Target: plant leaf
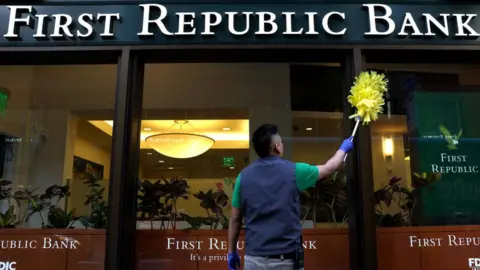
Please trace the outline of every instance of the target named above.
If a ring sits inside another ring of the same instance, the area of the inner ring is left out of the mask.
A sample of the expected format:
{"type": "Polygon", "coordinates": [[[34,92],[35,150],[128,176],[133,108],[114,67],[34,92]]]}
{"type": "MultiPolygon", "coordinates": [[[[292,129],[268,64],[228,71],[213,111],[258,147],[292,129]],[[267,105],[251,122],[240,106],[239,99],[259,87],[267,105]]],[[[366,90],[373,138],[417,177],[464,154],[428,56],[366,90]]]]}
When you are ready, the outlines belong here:
{"type": "Polygon", "coordinates": [[[396,184],[402,180],[402,178],[398,177],[392,177],[389,182],[389,185],[392,186],[396,184]]]}
{"type": "Polygon", "coordinates": [[[457,139],[460,139],[462,137],[463,133],[463,129],[460,129],[459,133],[457,135],[457,139]]]}

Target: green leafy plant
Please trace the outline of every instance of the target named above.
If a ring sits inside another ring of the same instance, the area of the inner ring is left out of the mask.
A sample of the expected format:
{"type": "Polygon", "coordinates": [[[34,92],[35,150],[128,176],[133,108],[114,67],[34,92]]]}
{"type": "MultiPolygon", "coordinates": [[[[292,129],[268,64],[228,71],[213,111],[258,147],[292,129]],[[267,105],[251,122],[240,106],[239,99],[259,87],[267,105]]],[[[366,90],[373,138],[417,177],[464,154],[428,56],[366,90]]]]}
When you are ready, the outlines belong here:
{"type": "Polygon", "coordinates": [[[219,187],[217,188],[223,190],[228,197],[231,198],[233,197],[233,192],[235,184],[235,180],[229,178],[225,178],[222,184],[221,182],[215,184],[219,187]]]}
{"type": "Polygon", "coordinates": [[[200,200],[200,205],[206,212],[206,217],[196,216],[198,217],[193,217],[183,213],[182,218],[191,226],[186,230],[198,229],[203,225],[209,226],[212,229],[228,229],[229,221],[228,212],[231,207],[231,203],[230,198],[233,193],[235,183],[233,179],[225,178],[223,182],[219,182],[215,183],[217,189],[215,192],[212,188],[206,192],[202,191],[192,194],[196,199],[200,200]]]}
{"type": "Polygon", "coordinates": [[[428,187],[433,183],[437,181],[441,178],[441,175],[437,173],[413,173],[412,183],[411,188],[402,184],[402,179],[398,177],[392,177],[387,184],[374,192],[374,199],[376,207],[377,225],[384,227],[391,227],[412,226],[414,213],[420,194],[420,190],[428,187]]]}
{"type": "Polygon", "coordinates": [[[16,216],[15,213],[15,209],[13,205],[11,205],[4,214],[0,212],[0,228],[16,228],[17,224],[16,216]]]}
{"type": "Polygon", "coordinates": [[[412,184],[412,188],[414,189],[423,188],[429,186],[442,178],[440,173],[428,173],[424,172],[422,173],[413,173],[412,184]]]}
{"type": "Polygon", "coordinates": [[[319,201],[325,210],[327,208],[329,223],[334,227],[343,227],[348,220],[348,210],[347,212],[348,199],[347,178],[343,171],[338,171],[331,175],[331,178],[321,181],[317,187],[320,191],[318,194],[319,201]]]}
{"type": "Polygon", "coordinates": [[[173,205],[166,206],[163,199],[167,195],[165,186],[160,179],[159,181],[153,182],[145,180],[143,181],[139,181],[139,191],[137,196],[138,202],[137,207],[137,211],[139,214],[139,220],[146,220],[150,221],[151,230],[153,227],[153,221],[161,221],[161,228],[168,228],[169,226],[169,218],[173,205]],[[167,226],[165,227],[165,222],[167,222],[167,226]]]}
{"type": "Polygon", "coordinates": [[[218,189],[215,193],[212,189],[206,192],[200,191],[192,196],[200,200],[200,206],[206,211],[207,215],[210,219],[210,224],[204,224],[209,225],[211,229],[217,229],[220,224],[224,228],[228,228],[228,219],[224,213],[223,208],[228,206],[229,198],[225,192],[221,189],[222,185],[217,185],[218,189]]]}
{"type": "Polygon", "coordinates": [[[166,192],[165,200],[165,204],[170,211],[170,215],[174,231],[176,228],[176,222],[179,215],[177,208],[177,203],[178,199],[183,199],[187,200],[189,197],[189,186],[186,180],[182,179],[178,177],[173,177],[169,180],[163,178],[162,180],[165,186],[166,192]]]}
{"type": "Polygon", "coordinates": [[[387,213],[380,215],[376,214],[377,221],[377,225],[383,227],[401,227],[406,226],[406,224],[403,216],[402,213],[396,213],[392,214],[388,213],[387,213]]]}
{"type": "Polygon", "coordinates": [[[141,220],[149,220],[151,223],[151,228],[153,228],[153,221],[161,221],[161,229],[176,229],[176,223],[178,219],[184,217],[177,212],[177,200],[182,199],[188,200],[189,196],[189,186],[186,180],[178,177],[173,177],[170,179],[163,178],[157,181],[153,182],[146,180],[139,182],[139,191],[137,197],[138,201],[139,199],[137,212],[139,213],[141,220]]]}
{"type": "Polygon", "coordinates": [[[50,206],[47,217],[48,219],[48,223],[47,228],[74,228],[73,223],[78,219],[74,214],[75,210],[73,209],[67,213],[62,209],[58,207],[54,206],[50,206]]]}
{"type": "Polygon", "coordinates": [[[11,189],[10,184],[11,186],[12,182],[7,180],[0,180],[0,201],[5,201],[9,204],[10,204],[10,200],[12,197],[11,193],[11,189]]]}
{"type": "MultiPolygon", "coordinates": [[[[84,205],[89,206],[89,216],[83,217],[80,218],[81,223],[86,227],[98,229],[105,229],[107,226],[107,212],[108,206],[107,202],[104,198],[104,194],[105,190],[100,184],[101,180],[94,175],[88,172],[84,172],[79,176],[83,183],[87,185],[90,189],[90,193],[86,196],[85,200],[84,205]]],[[[67,213],[63,212],[63,216],[67,217],[74,214],[70,212],[67,213]]]]}
{"type": "Polygon", "coordinates": [[[308,189],[300,192],[300,200],[302,224],[303,225],[305,221],[312,213],[313,211],[313,215],[312,220],[316,221],[315,208],[316,210],[316,189],[308,189]]]}
{"type": "Polygon", "coordinates": [[[397,203],[398,209],[402,209],[402,205],[407,202],[403,201],[409,199],[405,195],[407,191],[406,188],[402,187],[400,183],[402,179],[398,177],[392,177],[386,185],[379,189],[374,192],[374,200],[376,209],[377,225],[384,227],[399,227],[407,225],[406,219],[404,213],[398,212],[393,214],[386,212],[385,205],[388,209],[393,203],[397,203]]]}
{"type": "Polygon", "coordinates": [[[185,230],[196,230],[200,229],[202,225],[212,226],[213,224],[213,219],[210,217],[193,217],[186,214],[182,214],[182,216],[183,220],[189,224],[191,226],[185,230]]]}
{"type": "Polygon", "coordinates": [[[2,202],[6,202],[8,208],[4,213],[0,212],[0,228],[15,228],[18,224],[16,215],[15,214],[15,207],[11,203],[12,196],[11,192],[11,188],[10,186],[12,182],[7,180],[0,180],[0,201],[2,202]]]}
{"type": "Polygon", "coordinates": [[[300,202],[302,211],[302,223],[311,215],[314,223],[325,221],[329,223],[331,227],[344,227],[348,220],[347,204],[348,200],[347,178],[343,171],[340,170],[335,172],[329,177],[318,182],[315,187],[310,188],[300,193],[300,202]]]}
{"type": "MultiPolygon", "coordinates": [[[[219,182],[215,183],[217,191],[210,190],[206,193],[200,192],[195,195],[197,199],[201,199],[201,204],[202,208],[206,209],[207,214],[207,218],[201,217],[196,218],[201,221],[203,225],[210,226],[211,229],[228,229],[230,213],[232,204],[231,200],[235,186],[235,180],[228,178],[224,178],[223,182],[219,182]]],[[[192,226],[193,229],[196,226],[192,226]]]]}
{"type": "Polygon", "coordinates": [[[19,207],[24,203],[26,204],[24,217],[21,221],[28,222],[31,217],[36,214],[41,218],[41,228],[72,228],[71,226],[76,219],[72,216],[63,215],[62,210],[58,205],[61,200],[68,197],[70,194],[68,185],[61,186],[59,185],[52,185],[46,189],[44,193],[40,194],[36,193],[36,189],[26,189],[15,192],[14,197],[19,207]],[[47,211],[47,220],[44,219],[43,215],[43,211],[47,211]],[[50,222],[54,220],[54,223],[50,222]]]}
{"type": "Polygon", "coordinates": [[[73,228],[73,223],[78,219],[74,215],[75,209],[73,209],[67,213],[61,208],[58,205],[61,200],[67,198],[70,194],[68,185],[61,186],[57,185],[53,185],[46,189],[45,193],[40,196],[41,200],[47,201],[48,209],[48,213],[47,217],[48,223],[46,227],[49,228],[73,228]]]}
{"type": "Polygon", "coordinates": [[[14,198],[20,209],[24,205],[25,205],[22,218],[20,219],[21,223],[28,222],[33,215],[38,214],[41,220],[41,227],[47,226],[41,213],[47,206],[47,202],[40,198],[40,194],[36,193],[36,189],[25,189],[23,190],[19,190],[14,193],[14,198]]]}

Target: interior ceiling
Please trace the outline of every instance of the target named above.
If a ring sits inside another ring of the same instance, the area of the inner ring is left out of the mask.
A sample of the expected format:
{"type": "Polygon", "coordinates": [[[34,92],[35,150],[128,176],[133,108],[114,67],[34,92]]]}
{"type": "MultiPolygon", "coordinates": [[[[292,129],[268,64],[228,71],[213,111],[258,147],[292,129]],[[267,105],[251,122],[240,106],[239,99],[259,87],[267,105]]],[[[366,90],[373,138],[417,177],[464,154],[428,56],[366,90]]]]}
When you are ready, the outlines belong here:
{"type": "MultiPolygon", "coordinates": [[[[248,119],[226,119],[212,120],[197,119],[188,121],[191,125],[184,126],[184,132],[202,133],[215,139],[216,143],[213,148],[200,156],[188,159],[176,159],[165,156],[151,149],[145,142],[146,137],[168,131],[174,131],[179,128],[173,125],[175,120],[143,120],[141,124],[141,144],[140,163],[141,177],[145,179],[156,179],[160,177],[181,176],[188,178],[211,178],[234,177],[249,163],[249,148],[250,132],[248,119]],[[231,157],[235,159],[235,167],[223,166],[222,161],[224,157],[231,157]]],[[[289,140],[301,142],[303,138],[311,138],[315,140],[311,147],[321,147],[315,142],[319,141],[331,141],[337,144],[343,136],[343,113],[293,112],[291,136],[286,132],[281,133],[284,140],[289,140]]],[[[382,115],[376,122],[371,125],[373,136],[400,136],[407,131],[405,117],[396,115],[390,116],[382,115]]],[[[99,132],[83,132],[85,136],[93,135],[91,140],[100,145],[101,141],[111,142],[113,120],[89,120],[90,125],[86,124],[99,132]]],[[[86,129],[82,126],[81,130],[86,129]]]]}
{"type": "MultiPolygon", "coordinates": [[[[212,148],[215,149],[248,149],[250,133],[248,119],[232,119],[200,120],[196,120],[188,120],[188,124],[182,126],[182,131],[192,133],[201,133],[214,139],[216,142],[212,148]]],[[[306,113],[294,113],[292,128],[292,137],[341,137],[343,132],[343,121],[341,113],[325,113],[322,118],[318,118],[318,113],[312,114],[306,113]]],[[[391,116],[381,115],[378,120],[371,125],[372,133],[383,135],[401,135],[407,131],[405,116],[393,115],[391,116]]],[[[141,149],[151,149],[144,140],[149,136],[166,132],[174,132],[180,130],[178,125],[175,125],[175,120],[142,120],[141,127],[141,149]]],[[[113,126],[113,121],[109,120],[89,120],[90,123],[108,135],[112,136],[113,126]]],[[[285,137],[289,137],[285,131],[283,133],[285,137]]]]}
{"type": "MultiPolygon", "coordinates": [[[[141,136],[140,149],[148,149],[152,148],[145,142],[146,137],[167,132],[173,132],[200,133],[215,140],[215,143],[211,149],[249,149],[249,119],[221,119],[219,120],[188,120],[187,124],[180,126],[175,124],[174,120],[143,120],[141,124],[141,136]]],[[[90,123],[112,137],[113,121],[109,120],[104,121],[89,121],[90,123]]]]}
{"type": "MultiPolygon", "coordinates": [[[[250,140],[249,119],[220,119],[212,120],[196,119],[194,120],[188,120],[188,124],[182,126],[181,131],[191,133],[200,133],[214,139],[215,143],[212,149],[248,149],[250,140]]],[[[299,112],[294,114],[292,128],[291,132],[280,131],[282,135],[286,140],[302,137],[333,138],[340,138],[344,136],[343,131],[343,121],[341,113],[319,113],[299,112]]],[[[404,116],[394,115],[391,116],[381,115],[378,120],[371,125],[373,135],[378,136],[384,136],[401,135],[407,132],[406,121],[404,116]]],[[[175,124],[174,120],[142,120],[141,127],[141,136],[140,149],[152,149],[144,140],[149,136],[166,132],[180,132],[180,126],[175,124]]],[[[109,120],[89,120],[91,124],[110,136],[112,136],[113,128],[113,121],[109,120]]]]}

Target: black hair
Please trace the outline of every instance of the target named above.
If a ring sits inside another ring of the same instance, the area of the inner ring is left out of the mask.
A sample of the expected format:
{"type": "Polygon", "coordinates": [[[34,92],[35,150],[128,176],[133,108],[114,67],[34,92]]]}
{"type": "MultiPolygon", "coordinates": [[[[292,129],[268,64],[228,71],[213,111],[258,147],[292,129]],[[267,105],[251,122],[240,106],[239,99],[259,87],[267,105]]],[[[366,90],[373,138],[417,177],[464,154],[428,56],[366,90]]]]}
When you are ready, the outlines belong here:
{"type": "Polygon", "coordinates": [[[262,158],[266,157],[270,155],[272,150],[271,146],[272,140],[272,136],[277,135],[279,131],[277,126],[272,124],[264,124],[256,129],[252,136],[252,141],[254,149],[258,156],[262,158]]]}

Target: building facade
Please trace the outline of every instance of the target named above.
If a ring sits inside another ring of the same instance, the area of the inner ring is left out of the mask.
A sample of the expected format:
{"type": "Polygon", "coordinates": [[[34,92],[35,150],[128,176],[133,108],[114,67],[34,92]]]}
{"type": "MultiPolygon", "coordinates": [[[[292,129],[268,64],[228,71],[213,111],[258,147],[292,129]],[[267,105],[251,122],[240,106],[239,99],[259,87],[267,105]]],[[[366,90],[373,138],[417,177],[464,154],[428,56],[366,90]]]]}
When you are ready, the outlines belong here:
{"type": "Polygon", "coordinates": [[[356,75],[365,70],[383,73],[390,82],[384,112],[376,122],[358,129],[355,149],[341,170],[300,195],[307,269],[363,270],[410,269],[470,270],[480,268],[480,203],[477,195],[480,160],[480,131],[477,124],[480,96],[479,5],[435,1],[394,3],[353,1],[338,4],[331,1],[254,2],[189,0],[164,2],[54,1],[0,6],[0,137],[0,211],[0,269],[104,270],[195,269],[225,269],[230,197],[237,174],[256,158],[250,143],[250,132],[263,123],[277,124],[285,141],[285,159],[319,165],[335,152],[340,142],[352,132],[355,122],[349,118],[355,111],[346,100],[356,75]]]}

